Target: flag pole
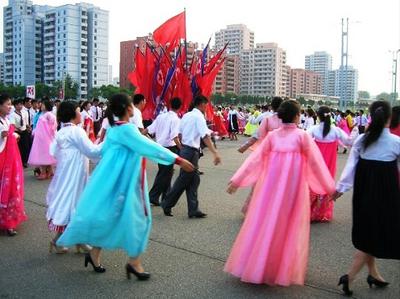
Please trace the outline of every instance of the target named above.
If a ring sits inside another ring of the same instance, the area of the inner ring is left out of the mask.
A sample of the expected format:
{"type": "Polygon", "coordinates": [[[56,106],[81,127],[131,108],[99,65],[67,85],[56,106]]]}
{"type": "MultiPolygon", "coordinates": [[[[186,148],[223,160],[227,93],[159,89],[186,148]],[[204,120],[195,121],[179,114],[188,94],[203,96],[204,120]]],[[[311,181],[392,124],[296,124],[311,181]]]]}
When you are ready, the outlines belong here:
{"type": "Polygon", "coordinates": [[[187,70],[188,62],[188,56],[187,49],[188,51],[187,39],[186,22],[186,7],[184,7],[184,18],[185,34],[185,57],[186,55],[185,60],[186,58],[185,66],[185,70],[187,70]]]}

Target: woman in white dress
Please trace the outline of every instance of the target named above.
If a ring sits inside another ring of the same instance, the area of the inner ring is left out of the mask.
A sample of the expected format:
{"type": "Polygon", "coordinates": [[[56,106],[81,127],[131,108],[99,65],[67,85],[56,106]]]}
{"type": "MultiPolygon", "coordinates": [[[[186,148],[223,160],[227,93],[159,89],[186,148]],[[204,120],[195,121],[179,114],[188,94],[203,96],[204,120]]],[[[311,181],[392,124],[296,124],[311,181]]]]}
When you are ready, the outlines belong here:
{"type": "MultiPolygon", "coordinates": [[[[100,146],[92,143],[83,129],[78,126],[81,122],[81,115],[77,103],[71,101],[67,101],[60,104],[57,114],[58,121],[63,124],[61,129],[57,132],[53,142],[50,148],[50,153],[57,161],[57,166],[55,175],[50,184],[46,199],[48,208],[46,214],[49,230],[56,233],[55,237],[50,243],[50,253],[54,248],[57,253],[65,253],[68,249],[55,246],[56,241],[64,231],[70,220],[89,176],[89,158],[95,159],[100,157],[100,146]]],[[[78,251],[85,248],[85,246],[79,246],[78,251]]]]}

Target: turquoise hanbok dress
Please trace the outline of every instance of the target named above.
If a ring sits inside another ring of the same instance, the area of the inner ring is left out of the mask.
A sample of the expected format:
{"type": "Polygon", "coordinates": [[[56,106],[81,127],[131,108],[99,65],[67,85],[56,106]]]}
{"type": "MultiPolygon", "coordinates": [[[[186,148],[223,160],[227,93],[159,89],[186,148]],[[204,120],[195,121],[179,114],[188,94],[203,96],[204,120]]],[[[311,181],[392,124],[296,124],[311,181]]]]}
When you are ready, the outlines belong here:
{"type": "Polygon", "coordinates": [[[173,164],[178,156],[160,145],[143,136],[133,124],[124,124],[111,127],[107,130],[106,138],[102,148],[102,158],[92,175],[81,196],[76,211],[66,229],[57,242],[58,246],[71,246],[77,244],[86,244],[107,249],[124,249],[130,257],[136,257],[145,251],[148,241],[152,222],[145,171],[145,157],[159,164],[169,165],[173,164]]]}

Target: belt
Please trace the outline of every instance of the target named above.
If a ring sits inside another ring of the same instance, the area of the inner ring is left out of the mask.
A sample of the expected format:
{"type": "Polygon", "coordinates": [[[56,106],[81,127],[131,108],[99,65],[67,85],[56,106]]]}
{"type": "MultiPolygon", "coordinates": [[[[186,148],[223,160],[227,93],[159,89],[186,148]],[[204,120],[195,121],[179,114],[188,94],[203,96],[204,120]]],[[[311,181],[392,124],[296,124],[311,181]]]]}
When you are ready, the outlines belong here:
{"type": "Polygon", "coordinates": [[[200,149],[198,148],[193,147],[183,144],[183,147],[188,148],[195,151],[200,151],[200,149]]]}

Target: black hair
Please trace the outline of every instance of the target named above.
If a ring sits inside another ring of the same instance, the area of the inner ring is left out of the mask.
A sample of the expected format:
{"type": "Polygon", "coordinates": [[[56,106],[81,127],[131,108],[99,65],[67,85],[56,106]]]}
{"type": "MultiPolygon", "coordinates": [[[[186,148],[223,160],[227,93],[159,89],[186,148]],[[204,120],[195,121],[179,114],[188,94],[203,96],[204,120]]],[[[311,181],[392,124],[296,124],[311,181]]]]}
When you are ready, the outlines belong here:
{"type": "Polygon", "coordinates": [[[95,102],[99,102],[99,99],[98,98],[94,98],[92,102],[94,103],[95,102]]]}
{"type": "Polygon", "coordinates": [[[180,98],[179,97],[175,97],[173,98],[172,98],[170,102],[171,108],[171,109],[176,110],[180,109],[182,105],[182,102],[180,98]]]}
{"type": "Polygon", "coordinates": [[[400,123],[400,106],[394,106],[392,109],[392,114],[390,128],[392,128],[393,129],[398,127],[400,123]]]}
{"type": "Polygon", "coordinates": [[[57,99],[53,102],[56,103],[60,103],[62,101],[59,99],[57,99]]]}
{"type": "Polygon", "coordinates": [[[58,122],[67,123],[69,122],[76,117],[76,110],[79,104],[75,101],[69,100],[67,101],[62,101],[57,111],[57,120],[58,122]]]}
{"type": "Polygon", "coordinates": [[[16,106],[20,104],[24,104],[24,100],[22,99],[17,99],[13,101],[13,105],[16,106]]]}
{"type": "Polygon", "coordinates": [[[208,99],[204,96],[203,95],[199,95],[195,97],[193,102],[193,106],[196,107],[197,107],[202,104],[206,104],[208,103],[208,99]]]}
{"type": "Polygon", "coordinates": [[[47,112],[48,111],[52,111],[53,107],[53,103],[50,100],[46,99],[47,100],[43,100],[42,103],[44,106],[47,112]]]}
{"type": "Polygon", "coordinates": [[[273,111],[276,112],[283,101],[284,100],[280,97],[273,97],[271,102],[271,106],[273,111]]]}
{"type": "Polygon", "coordinates": [[[90,101],[85,101],[81,104],[80,109],[81,107],[81,111],[83,111],[85,107],[89,104],[90,104],[90,101]]]}
{"type": "Polygon", "coordinates": [[[361,109],[360,111],[359,109],[359,113],[362,114],[365,112],[361,109]]]}
{"type": "Polygon", "coordinates": [[[2,105],[9,100],[11,100],[10,96],[7,94],[1,94],[0,97],[0,105],[2,105]]]}
{"type": "Polygon", "coordinates": [[[363,140],[364,149],[366,149],[372,144],[377,141],[381,134],[383,130],[391,115],[391,107],[389,103],[383,100],[380,100],[373,102],[369,108],[371,118],[371,122],[366,131],[365,136],[363,140]]]}
{"type": "Polygon", "coordinates": [[[135,94],[133,98],[133,101],[134,105],[138,105],[141,102],[145,100],[145,98],[143,94],[135,94]]]}
{"type": "Polygon", "coordinates": [[[127,109],[129,105],[132,105],[132,99],[128,95],[123,93],[119,93],[112,96],[109,102],[108,109],[107,107],[106,113],[110,126],[114,126],[115,124],[114,116],[121,118],[122,117],[126,114],[127,109]]]}
{"type": "Polygon", "coordinates": [[[345,112],[340,112],[340,114],[341,118],[345,118],[346,116],[345,112]]]}
{"type": "Polygon", "coordinates": [[[331,110],[329,107],[325,106],[320,106],[317,112],[318,117],[320,120],[320,121],[324,123],[323,132],[323,137],[326,137],[328,134],[330,130],[331,126],[331,110]]]}
{"type": "Polygon", "coordinates": [[[295,100],[286,100],[284,101],[283,101],[278,109],[278,116],[282,121],[284,123],[292,123],[297,115],[300,114],[300,104],[295,100]]]}
{"type": "Polygon", "coordinates": [[[35,99],[31,99],[31,104],[36,103],[39,101],[35,99]]]}

